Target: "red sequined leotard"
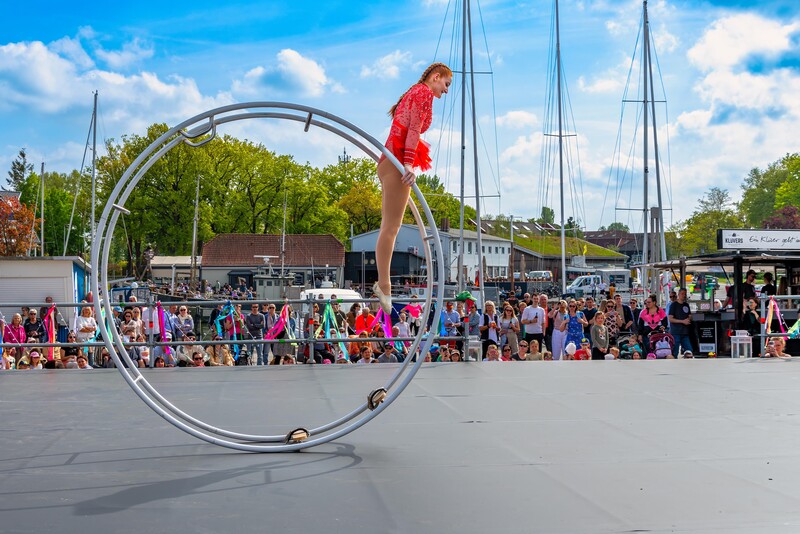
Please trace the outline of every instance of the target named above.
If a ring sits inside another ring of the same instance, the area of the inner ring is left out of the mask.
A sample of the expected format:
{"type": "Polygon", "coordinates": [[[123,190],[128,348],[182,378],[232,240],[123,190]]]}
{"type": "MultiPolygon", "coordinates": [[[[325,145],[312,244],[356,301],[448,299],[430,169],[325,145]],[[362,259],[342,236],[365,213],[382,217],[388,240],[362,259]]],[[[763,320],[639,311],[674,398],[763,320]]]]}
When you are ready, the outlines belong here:
{"type": "MultiPolygon", "coordinates": [[[[431,169],[431,161],[428,143],[420,139],[420,135],[429,128],[432,120],[433,91],[424,83],[417,83],[403,97],[397,107],[394,115],[388,139],[385,146],[405,165],[410,165],[423,171],[431,169]]],[[[381,156],[381,162],[386,157],[381,156]]]]}

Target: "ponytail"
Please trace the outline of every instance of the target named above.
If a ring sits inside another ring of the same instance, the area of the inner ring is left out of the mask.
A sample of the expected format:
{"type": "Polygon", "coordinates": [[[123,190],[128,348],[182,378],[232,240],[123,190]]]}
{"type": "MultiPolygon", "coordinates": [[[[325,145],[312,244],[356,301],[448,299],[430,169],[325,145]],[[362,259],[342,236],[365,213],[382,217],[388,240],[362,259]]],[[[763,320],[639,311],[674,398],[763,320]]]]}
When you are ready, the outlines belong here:
{"type": "MultiPolygon", "coordinates": [[[[427,67],[416,84],[424,83],[427,78],[431,75],[437,73],[445,75],[452,75],[452,70],[445,64],[440,62],[436,62],[427,67]]],[[[390,109],[388,113],[390,117],[394,117],[397,107],[411,88],[409,88],[390,109]]]]}

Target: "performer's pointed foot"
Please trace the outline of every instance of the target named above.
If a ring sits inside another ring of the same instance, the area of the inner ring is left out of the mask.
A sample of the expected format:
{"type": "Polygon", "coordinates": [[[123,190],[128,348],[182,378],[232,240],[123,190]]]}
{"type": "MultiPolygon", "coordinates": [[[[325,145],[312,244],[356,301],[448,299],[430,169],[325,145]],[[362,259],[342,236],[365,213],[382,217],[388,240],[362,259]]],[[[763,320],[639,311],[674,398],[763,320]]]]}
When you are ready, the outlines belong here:
{"type": "Polygon", "coordinates": [[[391,294],[387,295],[382,291],[378,283],[379,282],[375,282],[372,289],[375,294],[379,300],[380,305],[383,310],[385,314],[390,315],[392,310],[391,294]]]}

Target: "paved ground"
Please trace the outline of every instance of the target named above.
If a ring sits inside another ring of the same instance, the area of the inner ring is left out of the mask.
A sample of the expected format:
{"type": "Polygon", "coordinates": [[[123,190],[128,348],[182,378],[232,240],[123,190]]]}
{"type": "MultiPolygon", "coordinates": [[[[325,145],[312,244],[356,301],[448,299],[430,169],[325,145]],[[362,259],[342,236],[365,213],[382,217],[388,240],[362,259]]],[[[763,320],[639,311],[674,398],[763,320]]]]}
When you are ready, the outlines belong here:
{"type": "MultiPolygon", "coordinates": [[[[424,367],[401,397],[374,421],[334,443],[293,454],[252,454],[230,451],[195,440],[158,418],[130,391],[115,370],[0,373],[0,529],[3,533],[184,532],[442,532],[601,533],[614,532],[745,533],[800,533],[800,360],[788,361],[708,360],[435,364],[424,367]]],[[[152,370],[148,376],[168,398],[210,423],[261,434],[332,419],[362,400],[364,392],[385,380],[391,366],[152,370]]]]}

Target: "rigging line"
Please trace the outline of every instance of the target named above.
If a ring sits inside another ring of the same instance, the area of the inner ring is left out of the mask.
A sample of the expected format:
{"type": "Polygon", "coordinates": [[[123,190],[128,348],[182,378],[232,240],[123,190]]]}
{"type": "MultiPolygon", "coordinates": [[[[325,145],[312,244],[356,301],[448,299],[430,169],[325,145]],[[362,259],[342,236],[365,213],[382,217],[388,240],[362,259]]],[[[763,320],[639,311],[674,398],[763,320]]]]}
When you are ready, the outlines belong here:
{"type": "Polygon", "coordinates": [[[77,201],[79,194],[88,150],[89,142],[93,127],[96,127],[96,121],[94,115],[90,121],[90,126],[87,134],[87,138],[84,146],[84,150],[80,170],[76,180],[75,192],[74,196],[73,203],[66,236],[65,236],[63,253],[66,257],[70,234],[76,209],[77,201]]]}
{"type": "Polygon", "coordinates": [[[585,203],[583,201],[583,187],[579,153],[579,146],[577,134],[577,125],[574,116],[574,111],[572,106],[566,74],[562,65],[562,81],[565,97],[564,101],[569,111],[567,125],[569,127],[571,118],[571,124],[576,137],[573,139],[567,137],[567,146],[572,148],[568,152],[568,159],[571,161],[574,155],[577,173],[573,170],[571,178],[578,181],[581,192],[581,196],[575,191],[575,199],[578,205],[573,205],[573,211],[576,215],[576,219],[581,216],[586,223],[585,203]]]}
{"type": "Polygon", "coordinates": [[[448,0],[445,11],[445,14],[442,20],[442,25],[439,34],[434,52],[434,58],[438,57],[439,47],[442,41],[444,33],[445,25],[448,19],[448,15],[452,1],[448,0]]]}
{"type": "MultiPolygon", "coordinates": [[[[667,194],[670,206],[673,204],[673,195],[671,165],[671,153],[670,138],[669,119],[668,104],[666,96],[666,90],[663,78],[663,73],[660,67],[660,62],[657,50],[654,42],[651,49],[654,53],[656,61],[657,70],[661,87],[662,93],[664,96],[665,118],[664,122],[667,140],[667,194]]],[[[673,218],[672,210],[669,213],[671,225],[673,223],[672,216],[673,218]]]]}
{"type": "MultiPolygon", "coordinates": [[[[628,99],[628,95],[631,84],[631,78],[636,58],[636,52],[638,48],[638,43],[641,36],[641,20],[640,25],[630,62],[623,94],[617,133],[617,138],[615,142],[614,152],[612,155],[612,161],[608,176],[607,185],[602,208],[600,222],[601,226],[605,216],[606,204],[610,190],[614,169],[614,161],[617,160],[617,180],[619,177],[619,165],[621,162],[621,155],[620,153],[622,145],[621,141],[624,122],[625,110],[625,103],[628,99]]],[[[614,218],[616,221],[616,210],[614,210],[614,218]]]]}
{"type": "MultiPolygon", "coordinates": [[[[493,71],[494,72],[491,55],[488,43],[487,33],[485,27],[485,23],[482,12],[480,1],[476,2],[478,8],[479,18],[484,39],[484,44],[487,56],[487,60],[489,67],[490,76],[492,111],[492,122],[494,135],[495,157],[495,162],[497,166],[497,178],[496,180],[498,193],[500,193],[500,177],[501,173],[499,155],[499,145],[497,127],[497,115],[496,96],[493,71]]],[[[500,211],[501,201],[498,201],[498,211],[500,211]]]]}

